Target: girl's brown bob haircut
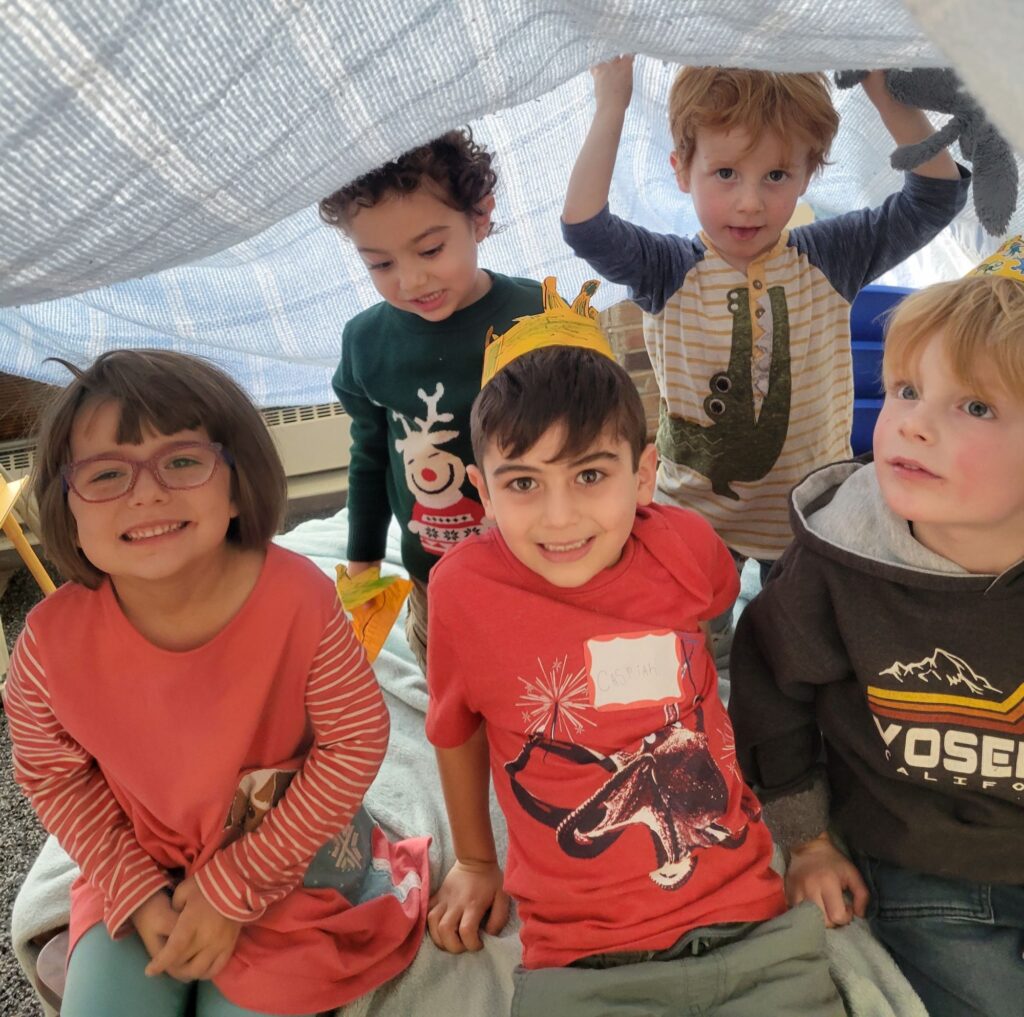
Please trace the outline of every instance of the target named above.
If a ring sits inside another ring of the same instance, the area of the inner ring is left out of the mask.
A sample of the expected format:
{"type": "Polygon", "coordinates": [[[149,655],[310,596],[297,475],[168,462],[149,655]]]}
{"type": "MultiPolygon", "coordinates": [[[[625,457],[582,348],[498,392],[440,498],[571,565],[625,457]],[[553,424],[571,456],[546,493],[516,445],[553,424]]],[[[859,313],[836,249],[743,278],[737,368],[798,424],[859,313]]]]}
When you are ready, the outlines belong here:
{"type": "Polygon", "coordinates": [[[239,513],[231,520],[226,539],[244,550],[264,548],[281,524],[287,499],[287,486],[284,470],[271,437],[260,414],[244,391],[224,372],[203,360],[171,351],[128,349],[103,353],[85,370],[58,359],[74,376],[74,380],[53,399],[42,420],[31,484],[39,506],[40,535],[45,553],[65,579],[96,589],[106,575],[91,564],[77,544],[77,529],[64,488],[62,468],[71,461],[71,431],[79,411],[88,404],[116,403],[120,408],[118,443],[141,444],[146,430],[170,436],[184,430],[204,428],[212,441],[220,443],[231,456],[231,494],[239,513]]]}
{"type": "Polygon", "coordinates": [[[911,369],[928,343],[938,337],[959,380],[982,396],[995,381],[1013,397],[1024,400],[1024,284],[1004,276],[970,275],[958,280],[931,285],[911,294],[897,305],[887,322],[883,359],[883,376],[888,384],[901,379],[903,374],[911,369]]]}
{"type": "Polygon", "coordinates": [[[492,441],[504,456],[515,459],[531,449],[551,427],[562,424],[566,433],[556,460],[572,459],[585,453],[607,430],[629,444],[635,471],[647,441],[647,425],[642,400],[631,377],[620,365],[604,355],[578,347],[552,346],[525,353],[497,372],[476,397],[471,410],[471,437],[476,465],[483,471],[483,454],[492,441]]]}
{"type": "Polygon", "coordinates": [[[676,77],[669,94],[669,124],[676,152],[684,168],[688,168],[693,158],[698,130],[745,130],[750,136],[751,148],[756,146],[765,132],[771,132],[784,142],[796,137],[809,146],[808,172],[813,174],[824,166],[839,124],[839,117],[832,102],[827,77],[821,73],[782,73],[714,67],[684,67],[676,77]]]}

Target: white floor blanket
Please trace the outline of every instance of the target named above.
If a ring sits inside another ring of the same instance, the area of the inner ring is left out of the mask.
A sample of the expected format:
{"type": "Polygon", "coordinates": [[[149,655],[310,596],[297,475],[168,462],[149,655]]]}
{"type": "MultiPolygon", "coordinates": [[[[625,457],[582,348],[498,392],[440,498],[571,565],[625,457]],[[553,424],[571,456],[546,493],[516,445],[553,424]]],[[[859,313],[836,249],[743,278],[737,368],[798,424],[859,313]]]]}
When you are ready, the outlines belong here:
{"type": "MultiPolygon", "coordinates": [[[[396,836],[431,834],[431,875],[434,888],[454,859],[432,750],[422,733],[427,699],[425,681],[405,643],[401,618],[374,665],[391,713],[391,740],[385,762],[365,801],[380,823],[396,836]],[[410,775],[415,774],[415,791],[410,794],[410,775]]],[[[400,1017],[412,1013],[425,1017],[465,1014],[475,1017],[507,1017],[512,993],[512,970],[521,957],[515,917],[500,936],[487,938],[483,953],[452,956],[438,951],[426,937],[413,965],[399,978],[338,1011],[339,1017],[400,1017]]],[[[828,932],[833,974],[853,1017],[927,1017],[923,1007],[882,946],[873,939],[865,923],[857,921],[848,928],[828,932]]],[[[70,886],[76,870],[57,843],[50,837],[29,874],[17,900],[13,917],[13,941],[22,966],[30,977],[37,953],[29,943],[35,935],[67,924],[70,886]]],[[[280,544],[308,556],[333,577],[336,563],[344,557],[348,522],[344,512],[331,519],[307,522],[279,539],[280,544]]],[[[492,815],[499,852],[504,853],[507,843],[504,822],[492,801],[492,815]]],[[[400,571],[397,529],[389,535],[387,561],[400,571]]],[[[747,595],[754,577],[744,576],[747,595]]]]}

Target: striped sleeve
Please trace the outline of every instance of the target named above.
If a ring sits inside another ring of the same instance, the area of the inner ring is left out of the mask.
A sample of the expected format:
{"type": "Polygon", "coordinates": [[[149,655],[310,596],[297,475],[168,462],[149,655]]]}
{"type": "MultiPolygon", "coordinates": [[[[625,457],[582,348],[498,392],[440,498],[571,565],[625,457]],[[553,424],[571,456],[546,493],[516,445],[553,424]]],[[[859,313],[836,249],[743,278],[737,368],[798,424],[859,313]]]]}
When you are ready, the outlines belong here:
{"type": "Polygon", "coordinates": [[[36,637],[29,622],[17,641],[11,660],[5,702],[11,738],[15,779],[25,792],[45,828],[55,836],[89,882],[104,895],[104,920],[112,935],[124,934],[133,911],[152,895],[171,883],[169,878],[137,841],[129,819],[121,808],[94,759],[65,731],[53,712],[45,670],[40,661],[36,637]]]}
{"type": "Polygon", "coordinates": [[[258,919],[267,907],[286,896],[302,879],[314,854],[326,841],[351,821],[383,760],[389,736],[389,718],[383,698],[362,647],[341,610],[337,607],[322,637],[309,677],[305,700],[314,735],[314,745],[279,803],[269,811],[261,824],[214,855],[194,876],[205,897],[224,916],[243,923],[258,919]]]}
{"type": "Polygon", "coordinates": [[[703,257],[703,246],[697,247],[692,239],[655,233],[611,214],[607,205],[593,217],[582,223],[570,224],[562,223],[562,236],[577,256],[583,259],[604,278],[628,286],[630,298],[647,313],[658,314],[670,298],[682,285],[687,275],[703,257]]]}

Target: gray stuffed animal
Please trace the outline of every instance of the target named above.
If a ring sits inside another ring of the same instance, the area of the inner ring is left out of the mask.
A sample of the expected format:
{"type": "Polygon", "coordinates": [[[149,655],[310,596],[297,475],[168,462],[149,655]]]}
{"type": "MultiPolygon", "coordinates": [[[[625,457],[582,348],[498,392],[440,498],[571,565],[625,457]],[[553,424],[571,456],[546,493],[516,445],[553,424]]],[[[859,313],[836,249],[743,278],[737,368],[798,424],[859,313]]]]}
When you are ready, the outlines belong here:
{"type": "MultiPolygon", "coordinates": [[[[928,111],[952,114],[951,119],[927,139],[915,144],[897,147],[891,157],[891,165],[898,170],[910,170],[934,157],[941,149],[958,140],[963,159],[972,164],[974,206],[979,221],[989,234],[999,237],[1003,234],[1017,205],[1018,185],[1018,167],[1012,148],[986,117],[984,110],[969,94],[951,69],[917,68],[909,70],[890,69],[885,71],[885,83],[891,95],[900,102],[928,111]]],[[[866,71],[836,72],[835,79],[838,89],[850,88],[864,79],[866,71]]]]}

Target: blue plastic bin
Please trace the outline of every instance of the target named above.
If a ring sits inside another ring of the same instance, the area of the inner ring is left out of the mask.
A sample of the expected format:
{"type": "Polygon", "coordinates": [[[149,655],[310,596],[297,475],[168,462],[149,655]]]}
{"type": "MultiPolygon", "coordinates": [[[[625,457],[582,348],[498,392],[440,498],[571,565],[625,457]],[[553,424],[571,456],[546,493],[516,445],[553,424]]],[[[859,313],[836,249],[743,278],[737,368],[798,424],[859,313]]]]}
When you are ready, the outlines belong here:
{"type": "Polygon", "coordinates": [[[877,285],[872,284],[862,289],[853,302],[851,309],[851,341],[854,382],[854,403],[851,445],[855,456],[870,450],[875,422],[884,397],[881,373],[884,325],[887,312],[912,290],[908,288],[877,285]]]}

